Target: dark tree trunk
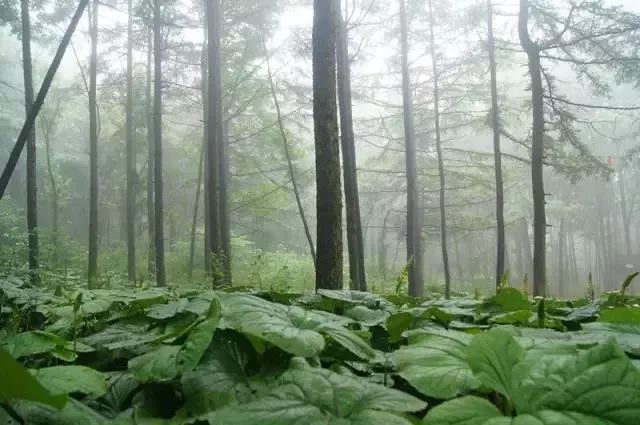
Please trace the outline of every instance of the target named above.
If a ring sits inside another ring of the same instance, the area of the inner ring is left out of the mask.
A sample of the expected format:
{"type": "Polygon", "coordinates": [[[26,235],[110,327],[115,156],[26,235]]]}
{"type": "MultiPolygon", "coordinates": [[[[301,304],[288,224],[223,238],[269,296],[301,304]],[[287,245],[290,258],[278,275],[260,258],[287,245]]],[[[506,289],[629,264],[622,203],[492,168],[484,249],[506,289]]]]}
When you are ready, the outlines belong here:
{"type": "Polygon", "coordinates": [[[147,197],[148,246],[148,271],[150,281],[155,275],[155,222],[154,199],[154,145],[153,128],[154,122],[152,108],[152,75],[151,77],[153,50],[153,32],[151,28],[148,32],[148,44],[146,78],[147,82],[146,87],[146,103],[145,101],[147,128],[147,183],[146,187],[147,197]]]}
{"type": "Polygon", "coordinates": [[[545,296],[546,286],[546,219],[543,171],[544,141],[544,94],[543,90],[540,60],[540,47],[531,40],[528,29],[529,7],[529,0],[520,0],[519,24],[518,26],[520,42],[527,55],[529,72],[531,80],[532,102],[532,113],[533,117],[531,147],[531,163],[534,221],[533,284],[533,296],[545,296]]]}
{"type": "Polygon", "coordinates": [[[337,48],[337,66],[338,92],[340,119],[340,131],[343,166],[345,204],[346,210],[347,238],[349,261],[350,288],[362,291],[367,291],[364,258],[364,249],[357,178],[357,169],[354,132],[353,127],[350,64],[348,49],[348,35],[347,24],[343,18],[339,7],[337,13],[338,24],[337,48]]]}
{"type": "MultiPolygon", "coordinates": [[[[38,279],[39,251],[38,240],[37,217],[37,179],[36,156],[36,136],[35,127],[28,133],[27,142],[27,160],[26,162],[27,170],[26,174],[27,178],[27,215],[28,249],[29,276],[31,284],[38,284],[38,279]]],[[[31,49],[31,31],[29,11],[29,0],[21,0],[22,45],[23,59],[23,70],[25,101],[25,109],[26,115],[28,118],[34,102],[33,77],[32,72],[31,49]]]]}
{"type": "Polygon", "coordinates": [[[154,0],[153,5],[154,60],[154,86],[153,119],[154,157],[154,185],[155,245],[155,270],[157,286],[162,287],[166,284],[164,253],[163,200],[162,153],[162,58],[161,10],[160,0],[154,0]]]}
{"type": "Polygon", "coordinates": [[[223,277],[224,284],[232,285],[231,260],[231,229],[228,198],[229,183],[229,160],[227,152],[228,150],[228,127],[230,123],[222,118],[221,132],[218,155],[219,163],[219,197],[220,219],[220,230],[222,257],[223,277]]]}
{"type": "Polygon", "coordinates": [[[211,257],[209,243],[209,228],[210,224],[209,215],[209,202],[208,177],[209,173],[208,154],[208,125],[206,124],[208,120],[208,62],[207,58],[208,42],[208,29],[207,20],[205,14],[204,23],[204,35],[202,48],[203,48],[201,59],[202,98],[203,116],[203,148],[204,156],[203,171],[204,183],[203,200],[204,222],[204,268],[207,275],[211,274],[211,257]]]}
{"type": "Polygon", "coordinates": [[[428,0],[429,12],[430,46],[432,63],[433,81],[433,99],[435,130],[435,142],[437,154],[438,166],[440,185],[439,199],[440,221],[441,247],[445,280],[445,298],[450,298],[451,286],[451,278],[450,273],[447,240],[446,210],[445,205],[445,180],[443,155],[441,145],[440,113],[439,110],[439,76],[437,64],[434,30],[435,21],[433,15],[432,0],[428,0]]]}
{"type": "Polygon", "coordinates": [[[558,235],[558,292],[560,297],[565,296],[566,288],[566,284],[565,280],[566,278],[565,267],[567,263],[566,256],[566,245],[565,218],[561,218],[558,235]]]}
{"type": "Polygon", "coordinates": [[[191,280],[193,276],[194,261],[195,253],[195,246],[196,232],[198,217],[198,212],[200,200],[204,162],[204,143],[201,149],[198,167],[198,172],[195,197],[190,236],[190,249],[189,253],[188,276],[191,280]]]}
{"type": "Polygon", "coordinates": [[[504,212],[504,193],[501,160],[500,135],[500,121],[497,86],[497,76],[495,54],[495,45],[493,29],[493,21],[492,0],[487,0],[488,28],[488,50],[491,85],[491,120],[493,132],[494,166],[495,171],[496,195],[496,228],[497,234],[496,271],[496,286],[499,284],[505,272],[505,235],[504,212]]]}
{"type": "Polygon", "coordinates": [[[421,233],[420,207],[417,184],[415,134],[413,118],[413,103],[410,85],[410,78],[408,60],[408,33],[405,8],[405,0],[400,0],[400,15],[401,41],[403,110],[405,141],[405,151],[407,186],[407,261],[410,263],[408,281],[409,294],[415,296],[422,296],[424,292],[423,269],[423,259],[421,233]]]}
{"type": "Polygon", "coordinates": [[[340,143],[338,135],[338,125],[336,97],[336,43],[338,3],[336,0],[314,0],[314,15],[312,41],[313,47],[313,106],[316,166],[317,214],[317,250],[316,289],[342,289],[343,285],[342,203],[340,173],[340,143]]]}
{"type": "Polygon", "coordinates": [[[88,275],[88,284],[90,288],[95,287],[97,275],[98,233],[98,133],[96,90],[97,86],[97,53],[98,25],[98,1],[94,0],[92,4],[90,32],[91,40],[89,98],[90,158],[90,185],[89,240],[88,275]]]}
{"type": "Polygon", "coordinates": [[[292,184],[294,195],[301,220],[314,266],[316,269],[316,254],[314,245],[310,230],[301,200],[294,168],[289,149],[288,137],[283,122],[280,106],[278,99],[271,69],[269,56],[264,38],[262,42],[265,55],[265,59],[267,67],[267,73],[270,89],[275,106],[278,123],[278,127],[280,131],[283,142],[283,148],[288,167],[289,175],[292,184]]]}
{"type": "Polygon", "coordinates": [[[219,189],[220,179],[220,155],[222,140],[222,94],[220,52],[220,0],[207,0],[206,7],[208,43],[207,101],[207,117],[206,122],[207,130],[207,145],[205,162],[207,166],[205,190],[208,205],[207,212],[208,227],[207,254],[210,258],[211,264],[211,279],[214,286],[222,282],[224,275],[224,253],[222,248],[221,222],[219,189]]]}
{"type": "Polygon", "coordinates": [[[135,224],[136,186],[135,152],[134,141],[133,106],[133,60],[132,56],[133,44],[133,9],[132,0],[128,0],[127,61],[126,80],[126,161],[126,176],[127,180],[126,189],[126,229],[127,251],[127,263],[128,277],[129,281],[136,282],[135,224]]]}

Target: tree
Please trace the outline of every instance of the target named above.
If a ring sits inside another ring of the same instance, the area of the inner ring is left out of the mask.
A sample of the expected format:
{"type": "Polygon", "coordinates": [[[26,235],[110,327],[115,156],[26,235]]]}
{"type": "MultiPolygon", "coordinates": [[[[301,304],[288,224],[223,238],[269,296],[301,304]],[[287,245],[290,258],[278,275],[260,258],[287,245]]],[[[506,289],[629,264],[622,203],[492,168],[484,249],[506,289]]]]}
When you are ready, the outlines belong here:
{"type": "Polygon", "coordinates": [[[90,161],[89,228],[88,280],[88,284],[90,288],[95,287],[96,283],[97,273],[98,237],[98,198],[99,194],[98,183],[98,125],[96,93],[97,85],[97,53],[98,31],[98,0],[94,0],[90,12],[90,31],[91,47],[89,73],[90,73],[89,94],[89,137],[90,147],[89,151],[90,161]]]}
{"type": "Polygon", "coordinates": [[[415,132],[413,120],[413,103],[411,94],[408,58],[408,32],[405,5],[405,0],[400,0],[400,16],[402,77],[403,115],[404,119],[405,149],[407,188],[407,258],[409,265],[408,281],[409,285],[409,295],[420,296],[424,294],[423,269],[423,259],[421,234],[420,203],[418,196],[416,160],[415,132]]]}
{"type": "Polygon", "coordinates": [[[358,189],[355,141],[353,125],[350,66],[347,21],[343,18],[338,1],[337,14],[338,25],[337,44],[337,66],[338,92],[340,119],[340,136],[343,162],[344,190],[346,209],[347,239],[349,259],[350,288],[362,291],[367,291],[364,257],[364,244],[363,240],[358,189]]]}
{"type": "Polygon", "coordinates": [[[447,243],[447,230],[445,200],[445,185],[444,164],[441,143],[440,118],[439,101],[439,73],[437,63],[437,55],[435,43],[434,29],[435,23],[433,15],[433,0],[428,0],[428,6],[429,10],[430,46],[432,65],[433,97],[434,118],[435,132],[435,141],[437,156],[440,187],[439,192],[440,228],[442,257],[445,280],[445,298],[450,298],[451,284],[447,243]]]}
{"type": "Polygon", "coordinates": [[[126,91],[126,120],[125,124],[126,130],[126,225],[127,251],[127,262],[128,280],[135,282],[136,278],[135,224],[136,214],[136,178],[134,136],[133,109],[133,9],[132,0],[128,0],[127,48],[126,91]]]}
{"type": "Polygon", "coordinates": [[[206,129],[207,138],[206,161],[207,169],[205,183],[206,199],[208,204],[206,221],[208,239],[206,243],[208,248],[207,255],[211,257],[211,276],[214,286],[220,282],[221,274],[227,268],[220,270],[220,266],[226,263],[222,246],[220,198],[219,194],[221,154],[222,148],[218,145],[222,144],[222,87],[220,57],[220,25],[221,21],[220,0],[207,0],[206,6],[207,38],[207,99],[206,112],[207,110],[206,129]]]}
{"type": "Polygon", "coordinates": [[[152,69],[153,47],[153,31],[150,27],[147,36],[146,90],[145,95],[145,109],[147,132],[147,173],[146,198],[148,237],[148,268],[149,278],[152,279],[155,274],[155,218],[154,195],[154,146],[155,140],[153,134],[154,120],[153,111],[152,87],[153,83],[151,73],[152,69]]]}
{"type": "Polygon", "coordinates": [[[313,58],[313,106],[316,180],[317,250],[316,289],[343,289],[342,231],[342,200],[340,176],[340,159],[336,94],[336,41],[338,4],[336,0],[314,0],[314,15],[312,36],[313,58]]]}
{"type": "Polygon", "coordinates": [[[497,240],[496,255],[496,274],[495,279],[497,288],[498,287],[505,272],[505,234],[504,211],[504,193],[502,171],[502,155],[500,145],[500,121],[497,84],[497,75],[495,53],[495,44],[493,28],[493,19],[492,0],[487,0],[487,43],[490,77],[491,101],[491,124],[493,136],[494,163],[496,200],[496,236],[497,240]]]}
{"type": "MultiPolygon", "coordinates": [[[[28,258],[30,282],[35,285],[38,281],[38,270],[39,256],[37,214],[37,193],[36,152],[36,138],[35,127],[29,133],[27,141],[27,220],[28,242],[28,258]]],[[[25,103],[26,116],[28,116],[33,106],[34,98],[31,52],[31,29],[29,11],[29,0],[20,0],[21,5],[23,68],[25,103]]]]}
{"type": "Polygon", "coordinates": [[[153,5],[154,70],[153,99],[154,177],[154,215],[155,227],[154,231],[155,241],[155,274],[157,286],[162,287],[166,285],[164,254],[164,232],[163,223],[164,219],[163,210],[163,178],[162,174],[163,170],[162,165],[162,44],[161,11],[160,0],[154,0],[153,5]]]}

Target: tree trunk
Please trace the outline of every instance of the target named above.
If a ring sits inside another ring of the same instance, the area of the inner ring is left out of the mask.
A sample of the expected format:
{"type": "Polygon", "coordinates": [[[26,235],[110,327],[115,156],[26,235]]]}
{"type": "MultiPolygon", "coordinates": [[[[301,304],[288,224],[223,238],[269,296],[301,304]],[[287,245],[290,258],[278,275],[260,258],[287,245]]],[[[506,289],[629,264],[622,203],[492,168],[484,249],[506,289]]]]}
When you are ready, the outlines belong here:
{"type": "Polygon", "coordinates": [[[221,116],[222,123],[221,128],[220,142],[218,146],[219,170],[220,174],[219,179],[219,193],[220,225],[221,247],[222,252],[223,282],[228,285],[232,285],[231,260],[231,237],[230,218],[228,200],[229,163],[228,152],[228,128],[230,123],[221,116]]]}
{"type": "Polygon", "coordinates": [[[558,236],[558,292],[560,297],[566,296],[566,281],[565,283],[566,276],[565,272],[566,258],[566,248],[565,243],[566,239],[565,224],[565,218],[563,217],[560,221],[558,236]]]}
{"type": "Polygon", "coordinates": [[[347,24],[343,18],[339,6],[337,12],[338,25],[337,46],[337,69],[340,122],[340,134],[343,164],[344,190],[346,212],[347,240],[349,259],[350,288],[362,291],[367,291],[364,258],[364,246],[361,221],[357,176],[357,169],[354,132],[353,128],[350,62],[348,50],[348,33],[347,24]]]}
{"type": "Polygon", "coordinates": [[[439,110],[439,76],[437,64],[434,29],[435,22],[433,15],[432,0],[428,0],[429,9],[430,47],[432,63],[433,95],[434,118],[435,124],[435,140],[437,155],[440,186],[439,198],[440,220],[441,245],[445,282],[445,298],[449,299],[451,291],[451,280],[448,255],[445,198],[445,181],[443,155],[441,147],[440,113],[439,110]]]}
{"type": "Polygon", "coordinates": [[[222,133],[222,99],[220,51],[220,0],[207,0],[206,4],[208,45],[207,102],[207,117],[206,122],[207,130],[207,141],[206,160],[207,168],[205,189],[208,206],[207,211],[208,228],[207,253],[212,262],[210,276],[214,287],[222,281],[224,270],[220,267],[223,260],[221,225],[219,188],[220,172],[220,148],[222,133]]]}
{"type": "Polygon", "coordinates": [[[162,287],[166,285],[164,254],[163,204],[162,149],[162,58],[161,9],[160,0],[154,0],[153,5],[154,60],[154,85],[153,118],[154,160],[154,187],[155,243],[155,274],[157,286],[162,287]]]}
{"type": "Polygon", "coordinates": [[[540,58],[540,47],[531,40],[528,30],[529,6],[529,0],[520,0],[519,26],[518,26],[520,42],[528,57],[528,65],[531,82],[533,124],[532,122],[531,161],[534,222],[533,279],[533,296],[545,296],[546,286],[546,222],[545,199],[543,171],[544,141],[544,112],[543,91],[540,58]]]}
{"type": "Polygon", "coordinates": [[[531,241],[529,235],[529,227],[528,222],[524,217],[521,221],[521,232],[523,240],[524,249],[524,253],[525,263],[524,261],[525,272],[529,277],[530,275],[529,282],[533,274],[532,271],[533,259],[531,247],[531,241]]]}
{"type": "Polygon", "coordinates": [[[632,255],[630,223],[630,215],[627,204],[624,177],[624,173],[622,170],[619,174],[619,187],[621,204],[620,205],[623,227],[624,232],[625,248],[625,254],[630,257],[632,255]]]}
{"type": "Polygon", "coordinates": [[[209,173],[208,154],[208,125],[206,124],[208,120],[208,62],[207,58],[208,42],[208,28],[206,14],[204,19],[204,29],[201,62],[201,83],[203,115],[203,145],[204,159],[203,170],[204,184],[203,199],[204,221],[204,267],[207,277],[211,272],[211,257],[209,245],[209,228],[210,224],[209,215],[209,202],[208,177],[209,173]]]}
{"type": "Polygon", "coordinates": [[[316,289],[342,289],[343,285],[342,203],[340,171],[340,142],[338,136],[338,125],[336,95],[336,41],[338,4],[337,0],[314,0],[314,15],[312,39],[313,51],[313,107],[316,169],[317,247],[316,289]]]}
{"type": "Polygon", "coordinates": [[[91,46],[90,63],[89,106],[90,148],[90,190],[89,235],[88,278],[89,289],[95,287],[97,275],[98,235],[98,147],[98,132],[96,90],[97,88],[97,53],[98,25],[98,0],[93,0],[90,18],[91,23],[90,28],[91,46]]]}
{"type": "Polygon", "coordinates": [[[316,259],[316,254],[310,230],[301,200],[294,168],[289,149],[288,139],[283,120],[271,69],[269,56],[264,39],[262,41],[265,54],[265,59],[267,67],[267,74],[270,88],[276,112],[278,122],[278,126],[280,131],[283,143],[283,148],[288,167],[289,175],[292,185],[295,199],[309,248],[310,254],[315,268],[317,268],[316,259]]]}
{"type": "Polygon", "coordinates": [[[191,280],[193,276],[194,261],[195,253],[195,241],[197,224],[202,182],[204,162],[204,155],[205,147],[203,143],[201,150],[198,169],[195,200],[194,203],[191,229],[190,236],[190,248],[188,270],[188,276],[191,280]]]}
{"type": "Polygon", "coordinates": [[[53,120],[55,120],[58,113],[59,104],[58,102],[54,115],[48,120],[43,119],[40,121],[45,144],[45,154],[47,173],[51,194],[52,227],[51,238],[51,243],[53,247],[53,254],[52,261],[54,266],[58,266],[58,257],[60,248],[59,243],[59,199],[58,186],[53,168],[51,146],[51,134],[53,130],[53,120]]]}
{"type": "Polygon", "coordinates": [[[423,259],[421,233],[420,207],[418,195],[417,180],[415,134],[413,118],[413,103],[410,85],[410,80],[408,60],[408,33],[405,8],[405,0],[400,0],[400,15],[401,41],[403,110],[405,141],[405,151],[407,186],[407,260],[409,264],[408,285],[409,294],[413,296],[422,296],[424,292],[423,269],[423,259]]]}
{"type": "MultiPolygon", "coordinates": [[[[27,141],[27,159],[26,163],[27,169],[26,175],[27,179],[27,220],[28,242],[28,253],[29,275],[30,283],[34,285],[38,283],[39,248],[38,243],[37,214],[37,179],[36,156],[36,137],[35,126],[28,134],[27,141]]],[[[34,104],[34,97],[31,52],[31,31],[29,11],[29,0],[21,0],[22,45],[23,59],[23,70],[25,101],[25,114],[27,118],[34,104]]]]}
{"type": "Polygon", "coordinates": [[[134,141],[133,106],[133,60],[132,56],[133,44],[133,9],[132,0],[128,0],[128,23],[127,36],[126,105],[126,176],[127,180],[126,187],[126,229],[127,251],[127,263],[128,277],[129,281],[136,282],[135,224],[136,186],[135,152],[134,141]]]}
{"type": "Polygon", "coordinates": [[[146,188],[147,194],[147,211],[148,233],[148,267],[149,279],[152,280],[155,275],[155,222],[154,199],[154,139],[153,134],[152,89],[152,79],[151,72],[152,68],[153,46],[153,33],[151,28],[148,32],[148,44],[146,78],[147,82],[146,87],[146,98],[145,107],[147,130],[147,184],[146,188]]]}
{"type": "Polygon", "coordinates": [[[497,86],[497,75],[495,55],[495,45],[493,29],[493,21],[492,0],[487,0],[488,28],[488,50],[491,85],[491,118],[493,133],[493,139],[496,200],[496,228],[497,234],[496,271],[496,286],[498,286],[505,272],[505,235],[504,212],[504,193],[501,160],[500,135],[500,121],[497,86]]]}
{"type": "Polygon", "coordinates": [[[379,272],[382,277],[383,281],[386,281],[387,275],[387,264],[386,260],[387,256],[386,249],[387,221],[391,212],[391,209],[388,209],[385,214],[380,232],[379,238],[378,249],[378,266],[379,272]]]}

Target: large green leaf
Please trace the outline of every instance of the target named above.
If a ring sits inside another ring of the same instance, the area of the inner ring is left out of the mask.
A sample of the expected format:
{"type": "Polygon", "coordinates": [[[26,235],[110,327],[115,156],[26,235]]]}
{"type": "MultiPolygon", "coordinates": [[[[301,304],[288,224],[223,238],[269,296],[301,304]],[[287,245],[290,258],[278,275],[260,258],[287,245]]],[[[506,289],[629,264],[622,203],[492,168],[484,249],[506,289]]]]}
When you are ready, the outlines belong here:
{"type": "Polygon", "coordinates": [[[49,390],[55,393],[78,393],[87,394],[97,398],[101,396],[107,392],[107,386],[106,379],[104,374],[91,368],[84,366],[70,365],[72,366],[56,366],[44,368],[32,371],[33,375],[49,390]]]}
{"type": "Polygon", "coordinates": [[[422,425],[494,425],[511,424],[510,419],[506,422],[501,422],[502,418],[506,420],[501,413],[495,406],[485,399],[473,396],[467,396],[446,402],[437,406],[430,410],[423,420],[422,425]]]}
{"type": "Polygon", "coordinates": [[[171,380],[178,375],[178,368],[176,363],[176,359],[181,348],[179,345],[163,345],[154,350],[129,360],[128,365],[129,369],[133,372],[135,378],[140,382],[159,382],[171,380]]]}
{"type": "Polygon", "coordinates": [[[640,373],[619,347],[612,343],[598,345],[578,353],[575,358],[560,362],[556,361],[542,361],[532,369],[530,376],[520,384],[515,401],[519,413],[534,413],[546,410],[552,410],[567,417],[580,416],[589,421],[581,423],[628,425],[637,424],[640,417],[640,373]]]}
{"type": "Polygon", "coordinates": [[[314,329],[318,324],[310,314],[302,308],[297,306],[286,306],[266,301],[254,296],[249,295],[232,293],[222,297],[222,313],[226,325],[242,333],[263,339],[292,354],[304,357],[309,357],[319,354],[324,348],[325,344],[324,337],[314,329]]]}
{"type": "Polygon", "coordinates": [[[219,300],[215,297],[210,304],[210,308],[207,318],[193,328],[189,334],[178,354],[176,359],[179,371],[183,371],[195,368],[197,366],[212,340],[220,319],[221,310],[219,300]]]}
{"type": "Polygon", "coordinates": [[[59,409],[66,404],[67,398],[65,394],[57,395],[53,395],[35,378],[21,365],[16,361],[5,351],[0,348],[0,370],[2,374],[2,379],[0,379],[0,401],[5,402],[16,400],[28,400],[46,404],[59,409]]]}
{"type": "Polygon", "coordinates": [[[510,398],[514,396],[516,387],[526,368],[522,361],[525,356],[525,352],[510,333],[501,329],[494,329],[474,336],[468,348],[466,359],[476,378],[484,385],[510,398]]]}
{"type": "Polygon", "coordinates": [[[409,382],[412,386],[427,396],[443,399],[448,399],[475,388],[479,385],[466,361],[466,352],[472,336],[462,332],[433,330],[422,333],[416,338],[416,342],[396,350],[393,354],[393,360],[398,370],[399,375],[409,382]]]}
{"type": "Polygon", "coordinates": [[[250,403],[223,409],[210,416],[211,424],[240,425],[292,425],[296,424],[333,425],[365,424],[374,425],[408,425],[412,424],[400,413],[419,411],[425,407],[425,403],[405,393],[346,375],[341,375],[326,369],[310,368],[302,359],[293,359],[291,368],[279,380],[279,385],[264,398],[250,403]]]}
{"type": "Polygon", "coordinates": [[[41,331],[28,331],[14,335],[7,339],[6,344],[7,351],[15,358],[19,358],[39,354],[49,353],[55,357],[67,361],[73,361],[76,357],[76,352],[89,352],[94,350],[91,347],[81,343],[74,343],[66,340],[52,333],[41,331]]]}

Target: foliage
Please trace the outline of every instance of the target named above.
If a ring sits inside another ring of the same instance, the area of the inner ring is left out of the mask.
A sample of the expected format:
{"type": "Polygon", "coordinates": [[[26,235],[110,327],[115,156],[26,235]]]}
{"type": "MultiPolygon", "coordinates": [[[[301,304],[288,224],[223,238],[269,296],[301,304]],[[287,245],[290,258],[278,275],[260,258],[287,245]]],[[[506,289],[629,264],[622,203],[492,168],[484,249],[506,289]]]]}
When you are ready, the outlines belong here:
{"type": "Polygon", "coordinates": [[[73,285],[63,288],[28,288],[16,279],[0,281],[2,306],[0,336],[2,370],[13,377],[0,383],[1,417],[18,416],[27,423],[164,424],[413,424],[554,424],[574,422],[584,424],[632,425],[640,413],[640,373],[631,360],[640,357],[640,331],[635,296],[594,300],[531,302],[514,288],[505,287],[495,296],[486,299],[416,300],[411,304],[397,295],[388,297],[355,291],[320,291],[311,295],[234,289],[213,292],[188,286],[179,290],[126,288],[85,290],[73,285]],[[32,317],[28,320],[12,321],[17,316],[32,317]]]}

